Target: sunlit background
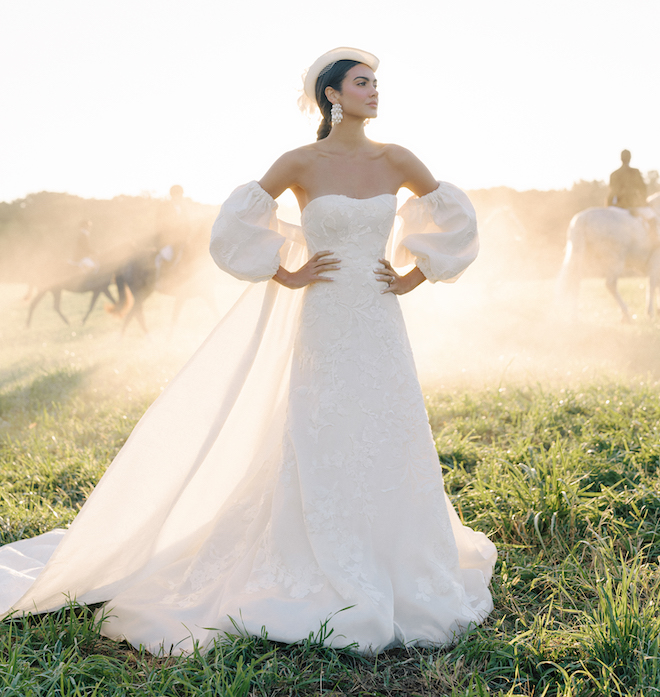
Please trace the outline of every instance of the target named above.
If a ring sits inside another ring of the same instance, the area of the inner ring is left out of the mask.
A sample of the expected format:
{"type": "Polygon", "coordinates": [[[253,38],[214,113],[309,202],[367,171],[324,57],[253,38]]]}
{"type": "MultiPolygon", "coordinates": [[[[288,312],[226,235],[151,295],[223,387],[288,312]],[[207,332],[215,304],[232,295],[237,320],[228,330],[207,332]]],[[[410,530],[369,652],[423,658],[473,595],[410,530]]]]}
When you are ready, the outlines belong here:
{"type": "Polygon", "coordinates": [[[438,177],[470,189],[503,185],[520,189],[568,188],[577,180],[605,179],[618,165],[621,148],[632,150],[633,164],[644,172],[660,168],[658,69],[659,1],[563,0],[547,3],[524,0],[349,0],[317,1],[137,0],[1,0],[0,13],[0,200],[9,201],[43,189],[105,199],[121,193],[161,196],[177,181],[194,200],[217,204],[238,184],[260,176],[280,153],[314,139],[316,125],[297,110],[301,71],[324,51],[339,45],[360,46],[380,56],[381,115],[368,128],[373,139],[400,143],[414,150],[438,177]]]}
{"type": "MultiPolygon", "coordinates": [[[[29,333],[24,331],[31,295],[64,270],[70,274],[80,216],[90,220],[99,260],[107,264],[110,249],[141,250],[158,230],[157,215],[174,183],[183,186],[198,235],[200,255],[217,299],[215,315],[199,298],[191,298],[174,329],[171,297],[155,291],[145,303],[147,325],[174,354],[174,368],[192,351],[245,286],[214,268],[207,253],[209,228],[221,202],[238,185],[261,176],[282,152],[314,140],[318,122],[298,111],[302,72],[322,53],[341,44],[363,48],[379,56],[380,114],[367,128],[371,138],[410,147],[438,177],[468,189],[478,212],[482,249],[479,259],[455,286],[426,286],[402,300],[421,373],[441,382],[456,379],[560,378],[603,369],[660,375],[657,326],[643,319],[646,279],[627,279],[622,286],[636,324],[622,328],[619,310],[599,279],[590,279],[582,291],[579,327],[554,310],[554,293],[568,222],[574,213],[605,201],[605,182],[625,147],[633,152],[632,164],[646,174],[660,168],[658,62],[659,0],[561,0],[551,3],[516,0],[357,0],[260,2],[215,0],[0,0],[0,201],[4,201],[0,258],[0,342],[16,346],[10,374],[33,375],[24,365],[44,366],[50,360],[97,360],[108,341],[109,365],[116,371],[122,350],[129,361],[144,349],[147,363],[162,368],[135,322],[126,333],[135,345],[117,343],[121,322],[96,306],[83,336],[80,329],[89,294],[65,292],[61,306],[72,327],[55,314],[50,298],[39,301],[29,333]]],[[[280,213],[295,216],[285,195],[280,213]]]]}

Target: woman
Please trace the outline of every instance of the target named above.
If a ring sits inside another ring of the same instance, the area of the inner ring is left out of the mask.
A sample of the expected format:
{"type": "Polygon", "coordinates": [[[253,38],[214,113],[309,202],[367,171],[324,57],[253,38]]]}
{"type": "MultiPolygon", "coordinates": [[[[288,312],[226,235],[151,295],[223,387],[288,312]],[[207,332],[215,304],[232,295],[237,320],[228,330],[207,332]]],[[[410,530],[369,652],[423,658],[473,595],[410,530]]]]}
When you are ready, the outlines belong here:
{"type": "Polygon", "coordinates": [[[89,603],[108,600],[104,634],[158,651],[188,652],[196,641],[204,650],[223,632],[268,633],[270,638],[293,643],[319,631],[326,620],[332,646],[356,644],[361,652],[374,653],[398,644],[448,644],[471,624],[482,621],[493,608],[488,587],[496,552],[485,536],[462,526],[444,493],[442,477],[396,295],[408,292],[425,280],[454,280],[477,255],[475,214],[466,196],[452,185],[436,183],[418,159],[402,148],[374,143],[364,136],[364,121],[377,115],[376,57],[360,50],[340,48],[323,55],[307,72],[304,91],[319,104],[323,117],[318,142],[283,155],[260,181],[238,188],[224,204],[213,228],[211,251],[219,267],[254,284],[142,419],[57,548],[44,571],[21,598],[10,603],[16,610],[49,610],[62,604],[63,592],[89,603]],[[395,219],[395,194],[404,185],[418,195],[400,210],[404,228],[394,257],[401,266],[417,260],[413,269],[401,277],[386,259],[386,245],[395,219]],[[276,220],[274,198],[291,187],[302,208],[302,230],[276,220]]]}

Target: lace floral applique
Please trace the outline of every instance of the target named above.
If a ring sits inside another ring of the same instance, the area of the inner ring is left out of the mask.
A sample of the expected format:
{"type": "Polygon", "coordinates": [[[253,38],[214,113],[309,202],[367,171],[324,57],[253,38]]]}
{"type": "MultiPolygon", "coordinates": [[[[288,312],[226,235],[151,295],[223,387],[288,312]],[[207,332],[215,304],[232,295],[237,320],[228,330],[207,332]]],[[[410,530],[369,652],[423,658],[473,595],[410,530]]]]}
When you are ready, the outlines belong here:
{"type": "Polygon", "coordinates": [[[265,539],[255,557],[251,573],[245,587],[246,592],[251,593],[271,589],[278,585],[285,589],[291,598],[303,598],[312,593],[319,593],[324,587],[323,574],[317,564],[313,563],[296,566],[287,565],[277,553],[273,551],[265,539]]]}

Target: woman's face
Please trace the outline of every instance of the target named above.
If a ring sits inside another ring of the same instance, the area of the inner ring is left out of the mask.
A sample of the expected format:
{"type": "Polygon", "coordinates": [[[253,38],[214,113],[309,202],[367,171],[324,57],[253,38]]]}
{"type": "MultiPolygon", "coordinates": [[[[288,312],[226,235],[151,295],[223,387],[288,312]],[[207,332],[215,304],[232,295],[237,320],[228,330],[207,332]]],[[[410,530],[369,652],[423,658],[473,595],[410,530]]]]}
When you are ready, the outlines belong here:
{"type": "Polygon", "coordinates": [[[340,93],[334,92],[335,99],[341,104],[344,114],[364,119],[377,117],[378,99],[377,82],[374,72],[367,66],[362,63],[351,68],[347,73],[342,83],[340,93]]]}

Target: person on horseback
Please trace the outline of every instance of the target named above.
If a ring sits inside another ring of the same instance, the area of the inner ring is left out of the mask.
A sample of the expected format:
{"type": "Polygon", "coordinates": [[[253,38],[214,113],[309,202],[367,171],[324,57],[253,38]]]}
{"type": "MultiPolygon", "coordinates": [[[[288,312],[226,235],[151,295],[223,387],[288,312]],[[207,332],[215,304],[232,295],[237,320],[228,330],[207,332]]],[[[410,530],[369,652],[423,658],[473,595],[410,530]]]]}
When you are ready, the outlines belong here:
{"type": "Polygon", "coordinates": [[[171,268],[179,262],[186,244],[190,231],[190,224],[188,214],[183,195],[183,188],[179,185],[175,185],[170,188],[170,198],[161,211],[157,227],[157,238],[158,252],[155,263],[159,274],[166,269],[171,268]]]}
{"type": "Polygon", "coordinates": [[[631,153],[626,149],[621,152],[622,165],[610,175],[607,205],[627,209],[632,215],[641,219],[647,231],[649,239],[654,246],[659,243],[656,216],[652,208],[647,205],[647,190],[642,174],[638,169],[630,167],[631,153]]]}
{"type": "Polygon", "coordinates": [[[91,221],[85,219],[80,223],[74,250],[73,258],[69,260],[69,263],[77,267],[86,274],[93,273],[97,273],[99,269],[99,264],[95,258],[96,254],[91,241],[91,236],[90,229],[92,225],[91,221]]]}
{"type": "Polygon", "coordinates": [[[607,206],[615,206],[630,210],[638,207],[642,207],[646,206],[646,185],[640,171],[637,169],[630,167],[631,153],[627,150],[622,150],[621,155],[622,166],[610,175],[608,196],[607,201],[607,206]]]}

